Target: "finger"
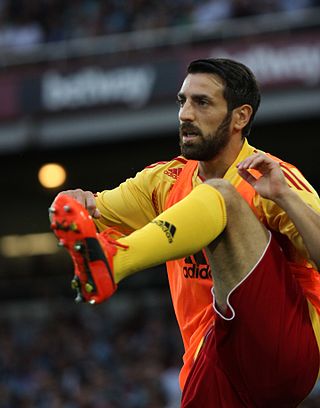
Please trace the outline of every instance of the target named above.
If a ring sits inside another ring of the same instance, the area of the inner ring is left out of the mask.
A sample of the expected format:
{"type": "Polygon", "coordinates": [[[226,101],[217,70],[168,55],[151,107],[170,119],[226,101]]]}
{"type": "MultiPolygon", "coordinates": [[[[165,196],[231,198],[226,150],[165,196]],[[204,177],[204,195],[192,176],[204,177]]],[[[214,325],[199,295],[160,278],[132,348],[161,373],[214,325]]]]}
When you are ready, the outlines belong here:
{"type": "Polygon", "coordinates": [[[97,219],[101,217],[101,215],[100,211],[96,208],[92,216],[92,217],[97,219]]]}
{"type": "Polygon", "coordinates": [[[261,154],[258,155],[253,157],[252,156],[243,162],[241,166],[238,166],[238,168],[243,169],[257,169],[261,170],[263,167],[268,168],[269,168],[273,161],[266,156],[261,154]]]}
{"type": "Polygon", "coordinates": [[[241,177],[251,185],[254,186],[257,180],[248,170],[244,169],[238,169],[238,172],[241,177]]]}
{"type": "Polygon", "coordinates": [[[254,153],[243,160],[237,164],[237,168],[250,168],[251,163],[253,162],[258,155],[260,153],[254,153]]]}
{"type": "Polygon", "coordinates": [[[99,218],[100,216],[101,215],[99,210],[97,209],[96,202],[93,192],[87,191],[85,193],[84,191],[86,203],[86,207],[90,215],[95,218],[99,218]]]}
{"type": "Polygon", "coordinates": [[[87,208],[87,203],[86,192],[81,189],[77,189],[75,190],[71,190],[67,191],[68,196],[69,195],[79,202],[83,207],[87,208]]]}
{"type": "MultiPolygon", "coordinates": [[[[73,198],[80,203],[83,207],[87,209],[90,215],[95,218],[100,218],[101,215],[99,210],[96,208],[96,204],[94,195],[93,193],[89,191],[85,191],[81,189],[77,189],[73,190],[67,190],[60,192],[56,198],[60,195],[67,195],[73,198]]],[[[52,204],[53,205],[55,200],[54,200],[52,204]]]]}
{"type": "Polygon", "coordinates": [[[79,189],[74,189],[76,190],[69,190],[61,191],[57,196],[55,199],[59,196],[63,195],[67,195],[71,197],[77,201],[83,206],[85,207],[86,203],[85,195],[83,190],[79,189]]]}

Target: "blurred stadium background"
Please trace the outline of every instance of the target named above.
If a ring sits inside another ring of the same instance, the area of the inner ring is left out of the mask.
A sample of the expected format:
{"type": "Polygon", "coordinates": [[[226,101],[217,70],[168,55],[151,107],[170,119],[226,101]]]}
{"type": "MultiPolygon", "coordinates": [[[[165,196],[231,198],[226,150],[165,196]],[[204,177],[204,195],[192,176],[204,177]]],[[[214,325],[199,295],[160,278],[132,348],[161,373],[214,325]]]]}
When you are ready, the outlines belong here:
{"type": "MultiPolygon", "coordinates": [[[[73,305],[69,284],[72,273],[71,262],[49,231],[47,209],[58,190],[78,187],[94,191],[114,187],[150,163],[171,158],[178,154],[176,93],[182,82],[188,62],[198,57],[225,56],[237,59],[250,66],[260,81],[263,93],[262,105],[250,140],[255,146],[283,157],[299,166],[318,192],[320,178],[318,162],[320,143],[318,133],[320,122],[320,0],[162,0],[76,0],[69,2],[58,0],[0,0],[0,167],[1,175],[0,274],[1,278],[0,331],[0,408],[124,408],[176,408],[180,405],[177,375],[181,361],[182,348],[169,297],[164,267],[145,271],[122,283],[120,291],[106,304],[93,307],[73,305]],[[67,173],[62,186],[47,188],[41,185],[38,176],[40,167],[48,163],[59,163],[67,173]]],[[[320,407],[320,389],[316,390],[300,407],[320,407]]]]}

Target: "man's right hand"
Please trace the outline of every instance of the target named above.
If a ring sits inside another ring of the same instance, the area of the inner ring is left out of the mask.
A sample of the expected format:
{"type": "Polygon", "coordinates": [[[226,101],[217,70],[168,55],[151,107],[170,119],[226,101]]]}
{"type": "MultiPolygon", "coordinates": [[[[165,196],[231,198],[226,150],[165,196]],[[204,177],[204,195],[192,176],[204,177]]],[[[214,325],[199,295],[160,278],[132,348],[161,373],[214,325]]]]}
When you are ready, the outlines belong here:
{"type": "MultiPolygon", "coordinates": [[[[76,200],[84,207],[88,210],[89,214],[94,218],[100,218],[101,215],[99,210],[98,210],[96,206],[96,202],[94,194],[90,191],[84,191],[81,189],[77,189],[73,190],[68,190],[60,192],[57,197],[60,195],[66,195],[70,196],[76,200]]],[[[54,206],[54,200],[51,206],[54,206]]]]}

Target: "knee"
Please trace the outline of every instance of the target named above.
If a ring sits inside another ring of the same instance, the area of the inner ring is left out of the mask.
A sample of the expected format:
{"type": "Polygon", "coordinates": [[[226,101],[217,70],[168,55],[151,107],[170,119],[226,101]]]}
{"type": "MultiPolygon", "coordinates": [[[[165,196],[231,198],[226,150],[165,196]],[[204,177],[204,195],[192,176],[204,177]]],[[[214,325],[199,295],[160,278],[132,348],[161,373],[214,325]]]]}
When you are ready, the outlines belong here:
{"type": "Polygon", "coordinates": [[[209,185],[218,190],[224,199],[227,212],[229,218],[233,213],[237,219],[242,219],[246,221],[248,216],[252,216],[254,213],[246,201],[232,184],[228,180],[220,179],[208,179],[205,183],[209,185]]]}
{"type": "Polygon", "coordinates": [[[247,205],[244,200],[240,194],[236,189],[229,181],[222,179],[208,179],[205,183],[218,190],[224,199],[225,204],[228,215],[230,215],[233,213],[238,214],[242,211],[247,211],[247,205]]]}
{"type": "Polygon", "coordinates": [[[218,190],[223,197],[226,203],[226,204],[230,205],[231,204],[235,201],[239,200],[241,196],[239,194],[235,188],[228,180],[220,179],[209,179],[204,182],[217,190],[218,190]]]}

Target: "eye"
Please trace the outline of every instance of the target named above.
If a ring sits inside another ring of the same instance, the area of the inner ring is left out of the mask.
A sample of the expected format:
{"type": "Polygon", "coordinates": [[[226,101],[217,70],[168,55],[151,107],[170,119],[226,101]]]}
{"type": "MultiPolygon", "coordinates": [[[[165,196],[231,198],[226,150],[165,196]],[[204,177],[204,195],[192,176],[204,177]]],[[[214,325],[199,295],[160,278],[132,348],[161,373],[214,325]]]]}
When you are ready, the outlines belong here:
{"type": "Polygon", "coordinates": [[[204,99],[199,99],[197,102],[199,106],[205,107],[206,106],[209,104],[208,100],[204,99]]]}
{"type": "Polygon", "coordinates": [[[185,99],[180,97],[178,97],[176,101],[176,102],[180,108],[183,107],[184,103],[185,103],[185,99]]]}

